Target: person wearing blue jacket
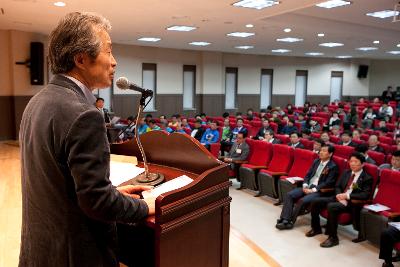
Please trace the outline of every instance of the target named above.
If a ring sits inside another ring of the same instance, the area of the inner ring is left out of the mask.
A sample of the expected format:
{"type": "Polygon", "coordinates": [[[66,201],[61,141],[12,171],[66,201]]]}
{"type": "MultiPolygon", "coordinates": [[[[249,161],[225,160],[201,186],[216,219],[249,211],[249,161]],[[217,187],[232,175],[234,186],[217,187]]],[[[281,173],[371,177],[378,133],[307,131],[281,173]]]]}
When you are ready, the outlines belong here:
{"type": "Polygon", "coordinates": [[[217,128],[217,123],[214,121],[210,123],[210,128],[207,129],[202,136],[201,140],[201,144],[203,144],[209,151],[210,149],[210,145],[213,143],[217,143],[219,139],[219,132],[217,128]]]}

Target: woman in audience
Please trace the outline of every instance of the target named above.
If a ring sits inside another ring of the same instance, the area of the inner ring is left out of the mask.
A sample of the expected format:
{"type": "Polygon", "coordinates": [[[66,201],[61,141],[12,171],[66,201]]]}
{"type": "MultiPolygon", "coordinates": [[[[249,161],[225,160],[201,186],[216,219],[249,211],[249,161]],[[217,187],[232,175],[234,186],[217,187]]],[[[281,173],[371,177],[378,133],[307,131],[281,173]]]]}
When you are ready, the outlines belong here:
{"type": "Polygon", "coordinates": [[[328,124],[330,131],[332,128],[332,126],[336,125],[340,126],[341,125],[341,121],[339,117],[339,113],[337,112],[333,112],[328,124]]]}

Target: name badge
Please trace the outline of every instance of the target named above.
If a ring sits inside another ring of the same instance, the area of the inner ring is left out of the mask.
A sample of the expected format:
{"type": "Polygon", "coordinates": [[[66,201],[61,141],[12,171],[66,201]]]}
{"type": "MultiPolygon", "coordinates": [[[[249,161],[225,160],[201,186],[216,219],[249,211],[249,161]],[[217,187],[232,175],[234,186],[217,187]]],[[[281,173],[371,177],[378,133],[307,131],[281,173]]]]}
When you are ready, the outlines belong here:
{"type": "Polygon", "coordinates": [[[240,149],[236,149],[236,153],[239,154],[243,153],[242,152],[242,150],[240,149]]]}

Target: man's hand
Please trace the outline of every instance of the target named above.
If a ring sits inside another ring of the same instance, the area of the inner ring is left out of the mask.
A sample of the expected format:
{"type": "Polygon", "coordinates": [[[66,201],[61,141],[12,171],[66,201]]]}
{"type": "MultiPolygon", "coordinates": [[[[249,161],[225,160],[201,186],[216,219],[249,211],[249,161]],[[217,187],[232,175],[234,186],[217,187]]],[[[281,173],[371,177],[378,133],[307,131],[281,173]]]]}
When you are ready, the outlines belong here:
{"type": "Polygon", "coordinates": [[[313,190],[312,189],[304,188],[303,187],[303,191],[306,195],[307,194],[313,193],[313,190]]]}
{"type": "Polygon", "coordinates": [[[148,207],[148,216],[156,214],[155,213],[155,202],[156,198],[152,197],[144,199],[143,199],[146,203],[148,207]]]}
{"type": "Polygon", "coordinates": [[[127,186],[123,186],[117,187],[117,190],[121,193],[127,196],[138,199],[140,198],[140,195],[137,193],[142,193],[140,192],[150,190],[154,187],[150,186],[131,185],[125,185],[127,186]]]}
{"type": "Polygon", "coordinates": [[[232,159],[230,158],[224,158],[224,161],[228,163],[232,162],[232,159]]]}
{"type": "Polygon", "coordinates": [[[343,200],[347,200],[347,196],[346,193],[340,193],[342,194],[337,194],[336,197],[337,200],[339,201],[343,200]]]}

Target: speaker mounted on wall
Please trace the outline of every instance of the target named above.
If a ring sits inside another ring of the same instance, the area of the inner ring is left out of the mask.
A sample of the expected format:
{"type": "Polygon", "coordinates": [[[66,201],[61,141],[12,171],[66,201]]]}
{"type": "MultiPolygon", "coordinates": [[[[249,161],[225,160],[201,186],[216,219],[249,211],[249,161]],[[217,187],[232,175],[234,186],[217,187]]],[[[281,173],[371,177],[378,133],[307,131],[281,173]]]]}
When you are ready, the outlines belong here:
{"type": "Polygon", "coordinates": [[[357,77],[360,78],[367,78],[369,66],[367,65],[359,65],[359,67],[357,77]]]}
{"type": "Polygon", "coordinates": [[[30,68],[30,79],[31,85],[44,85],[44,47],[43,43],[39,42],[31,42],[30,45],[30,59],[29,59],[24,62],[16,62],[16,64],[20,65],[24,65],[29,68],[30,68]]]}

